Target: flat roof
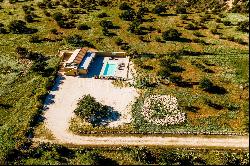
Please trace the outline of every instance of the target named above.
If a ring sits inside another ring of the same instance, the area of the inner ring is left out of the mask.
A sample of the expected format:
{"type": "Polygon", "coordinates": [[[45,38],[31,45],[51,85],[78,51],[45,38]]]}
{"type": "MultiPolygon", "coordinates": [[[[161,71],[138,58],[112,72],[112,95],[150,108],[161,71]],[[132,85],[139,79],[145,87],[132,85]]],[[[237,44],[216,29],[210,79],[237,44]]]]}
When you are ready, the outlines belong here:
{"type": "Polygon", "coordinates": [[[72,54],[71,56],[66,63],[70,63],[73,62],[76,57],[81,50],[82,49],[76,49],[72,54]]]}
{"type": "Polygon", "coordinates": [[[79,65],[79,69],[88,69],[89,66],[93,58],[94,58],[96,54],[97,53],[88,51],[85,55],[80,64],[79,65]]]}

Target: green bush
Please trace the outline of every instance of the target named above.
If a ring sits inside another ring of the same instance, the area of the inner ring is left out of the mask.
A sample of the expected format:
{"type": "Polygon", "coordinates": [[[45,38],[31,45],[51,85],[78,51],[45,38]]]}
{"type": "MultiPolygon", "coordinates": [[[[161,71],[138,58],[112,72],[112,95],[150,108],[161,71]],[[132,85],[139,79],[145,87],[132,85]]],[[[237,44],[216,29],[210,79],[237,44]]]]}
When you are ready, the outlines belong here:
{"type": "Polygon", "coordinates": [[[22,47],[18,46],[16,49],[16,51],[20,56],[21,57],[26,57],[29,52],[27,48],[22,47]]]}
{"type": "Polygon", "coordinates": [[[199,28],[197,26],[191,23],[189,23],[186,27],[185,25],[185,29],[192,30],[197,30],[199,28]]]}
{"type": "Polygon", "coordinates": [[[0,27],[0,34],[7,34],[7,30],[3,27],[0,27]]]}
{"type": "Polygon", "coordinates": [[[169,78],[172,83],[180,83],[181,82],[183,78],[179,75],[170,75],[170,77],[169,78]]]}
{"type": "Polygon", "coordinates": [[[171,72],[169,68],[164,68],[160,70],[157,72],[157,75],[164,79],[168,78],[171,74],[171,72]]]}
{"type": "Polygon", "coordinates": [[[198,37],[202,37],[204,35],[200,34],[202,33],[198,31],[194,31],[193,34],[194,35],[198,37]]]}
{"type": "Polygon", "coordinates": [[[95,98],[89,95],[86,95],[78,102],[77,107],[74,111],[75,114],[81,118],[85,120],[94,125],[99,124],[102,120],[104,118],[108,116],[109,114],[109,107],[105,105],[103,105],[95,100],[95,98]]]}
{"type": "Polygon", "coordinates": [[[237,26],[238,26],[237,29],[239,31],[245,32],[249,32],[249,21],[242,21],[238,23],[237,26]]]}
{"type": "Polygon", "coordinates": [[[35,32],[34,29],[29,29],[31,28],[26,27],[26,22],[25,22],[21,20],[14,20],[10,22],[8,26],[9,28],[9,30],[11,33],[18,34],[34,33],[35,32]]]}
{"type": "Polygon", "coordinates": [[[77,47],[82,47],[83,45],[84,40],[83,40],[81,36],[77,35],[72,35],[74,36],[70,36],[66,38],[66,41],[70,44],[77,47]]]}
{"type": "Polygon", "coordinates": [[[29,41],[32,43],[40,43],[42,41],[40,40],[38,35],[35,35],[31,36],[31,37],[29,41]]]}
{"type": "Polygon", "coordinates": [[[87,30],[92,29],[86,24],[84,23],[77,26],[78,31],[79,30],[87,30]]]}
{"type": "Polygon", "coordinates": [[[123,2],[119,7],[120,10],[127,10],[131,9],[131,7],[127,2],[123,2]]]}
{"type": "Polygon", "coordinates": [[[31,14],[27,14],[26,16],[25,14],[25,20],[29,23],[34,22],[34,18],[31,14]]]}
{"type": "Polygon", "coordinates": [[[217,29],[212,29],[210,30],[212,34],[218,34],[218,33],[217,29]]]}
{"type": "Polygon", "coordinates": [[[212,88],[213,86],[212,80],[211,82],[208,78],[204,78],[200,81],[199,86],[199,87],[205,90],[208,90],[212,88]]]}
{"type": "Polygon", "coordinates": [[[186,14],[187,13],[186,8],[186,7],[178,5],[176,8],[176,13],[179,14],[186,14]]]}
{"type": "Polygon", "coordinates": [[[100,18],[108,17],[108,14],[104,12],[99,14],[98,13],[97,17],[100,18]]]}
{"type": "Polygon", "coordinates": [[[221,23],[223,21],[219,18],[218,18],[214,21],[217,23],[221,23]]]}
{"type": "Polygon", "coordinates": [[[175,63],[177,63],[177,62],[176,58],[170,57],[160,60],[160,66],[164,67],[168,67],[175,63]]]}
{"type": "Polygon", "coordinates": [[[177,41],[180,39],[181,33],[177,31],[179,30],[174,29],[170,29],[162,33],[162,36],[164,40],[169,41],[177,41]]]}
{"type": "Polygon", "coordinates": [[[223,24],[226,26],[230,26],[231,24],[231,22],[229,21],[223,21],[223,24]]]}
{"type": "Polygon", "coordinates": [[[188,15],[187,14],[183,14],[179,17],[183,20],[187,20],[188,19],[188,15]]]}
{"type": "Polygon", "coordinates": [[[125,11],[120,15],[119,16],[120,18],[126,21],[130,21],[134,20],[134,19],[136,16],[136,14],[134,10],[130,9],[125,11]]]}
{"type": "Polygon", "coordinates": [[[153,8],[152,12],[159,15],[166,12],[166,7],[163,5],[157,5],[153,8]]]}
{"type": "Polygon", "coordinates": [[[119,46],[123,44],[123,40],[121,38],[117,38],[115,41],[115,43],[119,46]]]}
{"type": "Polygon", "coordinates": [[[112,22],[112,21],[107,20],[103,20],[101,21],[100,22],[100,26],[102,26],[104,28],[110,29],[114,27],[113,23],[112,22]]]}
{"type": "Polygon", "coordinates": [[[58,34],[58,33],[57,29],[54,28],[49,31],[53,34],[58,34]]]}

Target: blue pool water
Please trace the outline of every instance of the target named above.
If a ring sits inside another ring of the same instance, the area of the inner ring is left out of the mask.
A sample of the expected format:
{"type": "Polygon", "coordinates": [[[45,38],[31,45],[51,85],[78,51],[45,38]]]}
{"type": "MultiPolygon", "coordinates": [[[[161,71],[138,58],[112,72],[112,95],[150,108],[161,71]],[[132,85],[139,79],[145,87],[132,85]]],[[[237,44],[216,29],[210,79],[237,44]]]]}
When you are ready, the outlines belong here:
{"type": "Polygon", "coordinates": [[[106,64],[106,65],[103,75],[106,76],[114,76],[116,68],[117,65],[115,64],[106,64]]]}

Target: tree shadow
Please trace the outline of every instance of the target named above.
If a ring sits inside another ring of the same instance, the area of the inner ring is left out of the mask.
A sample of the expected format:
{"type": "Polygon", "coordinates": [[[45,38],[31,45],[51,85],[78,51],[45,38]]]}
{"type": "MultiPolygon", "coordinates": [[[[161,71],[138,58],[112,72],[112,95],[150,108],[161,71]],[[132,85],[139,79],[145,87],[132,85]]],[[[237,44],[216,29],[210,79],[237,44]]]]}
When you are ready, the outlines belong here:
{"type": "Polygon", "coordinates": [[[37,30],[39,29],[31,28],[26,28],[23,33],[24,34],[33,34],[39,31],[37,30]]]}
{"type": "Polygon", "coordinates": [[[214,108],[218,110],[222,110],[224,107],[221,105],[213,102],[209,100],[205,102],[208,104],[207,105],[214,108]]]}
{"type": "Polygon", "coordinates": [[[164,13],[160,14],[157,15],[164,17],[171,16],[177,16],[177,14],[173,14],[173,13],[170,14],[164,13]]]}
{"type": "Polygon", "coordinates": [[[117,34],[113,32],[109,32],[105,34],[105,36],[112,37],[117,36],[117,34]]]}
{"type": "Polygon", "coordinates": [[[203,71],[207,73],[216,73],[212,70],[207,68],[206,67],[203,71]]]}
{"type": "Polygon", "coordinates": [[[228,93],[226,89],[223,87],[218,86],[216,85],[217,86],[212,86],[212,87],[206,90],[208,92],[214,94],[221,94],[222,95],[228,93]]]}
{"type": "Polygon", "coordinates": [[[120,29],[120,26],[116,25],[114,25],[110,28],[108,29],[120,29]]]}
{"type": "Polygon", "coordinates": [[[54,102],[55,95],[53,94],[48,94],[46,97],[44,104],[45,105],[44,108],[47,109],[47,105],[53,104],[54,102]]]}
{"type": "Polygon", "coordinates": [[[153,22],[157,19],[155,18],[151,17],[153,18],[147,18],[149,19],[143,18],[142,21],[145,22],[153,22]]]}
{"type": "Polygon", "coordinates": [[[7,104],[2,104],[1,102],[0,107],[0,108],[7,109],[12,108],[14,106],[7,104]]]}
{"type": "Polygon", "coordinates": [[[186,70],[183,68],[184,67],[174,65],[172,66],[170,66],[171,73],[172,72],[182,72],[186,70]]]}
{"type": "Polygon", "coordinates": [[[178,82],[176,85],[180,87],[187,88],[193,88],[193,84],[189,82],[183,81],[182,82],[178,82]]]}
{"type": "Polygon", "coordinates": [[[197,113],[200,108],[195,106],[185,106],[184,109],[190,112],[197,113]]]}
{"type": "Polygon", "coordinates": [[[59,86],[64,82],[62,81],[66,79],[65,78],[64,76],[58,76],[54,82],[54,84],[52,88],[51,87],[51,91],[55,91],[59,90],[59,86]]]}
{"type": "Polygon", "coordinates": [[[107,106],[108,108],[108,110],[105,116],[102,117],[102,116],[98,116],[96,117],[100,117],[102,118],[93,118],[90,123],[95,127],[96,126],[106,126],[111,122],[116,121],[120,118],[121,114],[119,112],[115,111],[114,112],[114,108],[109,106],[107,106]]]}
{"type": "Polygon", "coordinates": [[[190,39],[184,38],[180,38],[176,41],[181,42],[188,42],[189,43],[193,41],[190,39]]]}

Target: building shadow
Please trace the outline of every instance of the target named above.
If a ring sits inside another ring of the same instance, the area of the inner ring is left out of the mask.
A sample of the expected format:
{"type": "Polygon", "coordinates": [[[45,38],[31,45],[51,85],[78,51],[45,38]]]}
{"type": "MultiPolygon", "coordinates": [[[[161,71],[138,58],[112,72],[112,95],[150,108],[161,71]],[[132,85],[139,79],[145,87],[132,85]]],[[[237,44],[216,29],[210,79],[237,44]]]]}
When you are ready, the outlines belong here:
{"type": "Polygon", "coordinates": [[[84,78],[91,78],[95,76],[99,76],[102,68],[104,64],[103,65],[104,61],[104,57],[98,56],[96,56],[93,60],[93,61],[90,65],[88,69],[88,74],[84,75],[80,75],[79,77],[84,78]]]}
{"type": "Polygon", "coordinates": [[[115,111],[114,112],[114,108],[109,106],[107,106],[108,108],[108,110],[106,114],[105,112],[105,116],[98,116],[96,117],[100,117],[102,118],[97,118],[92,121],[91,123],[94,127],[97,126],[106,126],[110,123],[116,121],[120,118],[121,114],[119,112],[115,111]]]}
{"type": "Polygon", "coordinates": [[[51,89],[51,91],[55,91],[59,90],[59,86],[64,82],[62,81],[66,79],[65,78],[63,75],[58,76],[55,80],[54,83],[54,84],[51,89]]]}

